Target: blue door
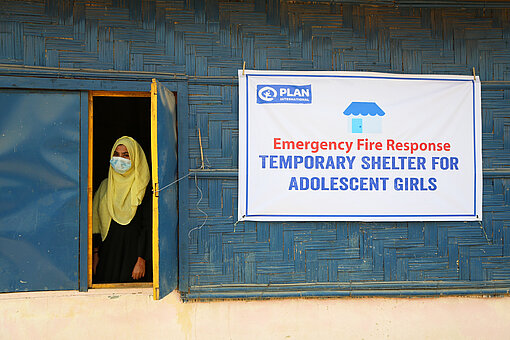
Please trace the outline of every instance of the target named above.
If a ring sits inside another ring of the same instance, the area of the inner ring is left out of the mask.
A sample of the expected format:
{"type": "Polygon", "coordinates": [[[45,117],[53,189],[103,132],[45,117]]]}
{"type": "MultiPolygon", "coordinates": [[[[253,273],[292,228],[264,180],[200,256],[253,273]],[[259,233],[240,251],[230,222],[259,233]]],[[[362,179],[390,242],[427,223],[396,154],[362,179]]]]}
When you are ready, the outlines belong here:
{"type": "Polygon", "coordinates": [[[177,247],[178,241],[177,227],[178,223],[177,206],[177,183],[175,183],[177,174],[177,140],[175,95],[161,83],[153,81],[151,89],[151,140],[153,181],[153,207],[154,211],[153,218],[153,233],[154,299],[162,298],[174,290],[177,286],[178,251],[177,247]]]}
{"type": "Polygon", "coordinates": [[[0,292],[32,291],[41,290],[65,290],[78,289],[79,217],[80,92],[66,91],[0,90],[0,292]]]}

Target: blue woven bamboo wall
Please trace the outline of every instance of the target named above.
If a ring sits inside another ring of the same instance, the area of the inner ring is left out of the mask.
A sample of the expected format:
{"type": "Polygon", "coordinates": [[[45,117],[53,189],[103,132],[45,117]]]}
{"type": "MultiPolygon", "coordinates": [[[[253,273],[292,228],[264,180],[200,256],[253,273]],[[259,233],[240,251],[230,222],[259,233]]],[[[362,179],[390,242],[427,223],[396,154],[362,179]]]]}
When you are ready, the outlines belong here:
{"type": "Polygon", "coordinates": [[[388,289],[416,295],[416,289],[465,289],[510,287],[510,4],[498,1],[485,9],[472,0],[466,8],[456,6],[442,7],[439,0],[431,7],[396,6],[394,1],[379,1],[379,6],[356,3],[310,3],[281,0],[221,1],[215,0],[159,1],[114,0],[80,1],[1,1],[0,6],[0,64],[61,68],[151,72],[156,77],[173,73],[189,77],[189,108],[187,125],[189,138],[189,169],[201,167],[198,133],[200,128],[206,168],[233,170],[206,176],[200,173],[180,183],[189,190],[189,203],[179,208],[187,211],[189,223],[180,234],[181,256],[180,287],[186,297],[213,296],[215,292],[226,292],[226,296],[234,296],[238,283],[243,286],[237,296],[276,294],[287,289],[279,284],[293,284],[291,290],[301,295],[338,291],[348,294],[370,290],[366,293],[388,289]],[[446,74],[471,74],[473,66],[483,82],[482,102],[483,114],[484,223],[240,223],[234,226],[237,203],[237,89],[235,77],[244,60],[249,69],[318,70],[346,70],[446,74]]]}

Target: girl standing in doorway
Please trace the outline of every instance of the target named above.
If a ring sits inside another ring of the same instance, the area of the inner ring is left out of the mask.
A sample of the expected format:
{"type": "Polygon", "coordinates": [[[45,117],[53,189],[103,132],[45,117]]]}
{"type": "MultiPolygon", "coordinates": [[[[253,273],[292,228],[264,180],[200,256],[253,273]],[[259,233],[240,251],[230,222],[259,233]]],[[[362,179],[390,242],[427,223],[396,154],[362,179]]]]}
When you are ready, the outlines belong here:
{"type": "Polygon", "coordinates": [[[151,195],[145,192],[150,179],[150,173],[147,161],[143,150],[133,138],[125,136],[118,139],[112,147],[108,177],[102,181],[93,198],[93,271],[95,283],[103,283],[147,281],[152,280],[151,259],[151,195]]]}

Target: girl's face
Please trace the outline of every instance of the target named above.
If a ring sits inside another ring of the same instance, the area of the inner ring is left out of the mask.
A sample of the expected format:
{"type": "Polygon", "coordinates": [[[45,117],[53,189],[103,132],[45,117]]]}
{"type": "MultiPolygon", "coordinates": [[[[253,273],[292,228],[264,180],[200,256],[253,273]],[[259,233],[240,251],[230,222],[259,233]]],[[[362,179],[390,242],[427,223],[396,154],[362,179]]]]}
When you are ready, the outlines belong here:
{"type": "Polygon", "coordinates": [[[121,157],[126,159],[130,159],[130,156],[128,150],[126,146],[122,144],[119,144],[116,148],[113,154],[114,157],[121,157]]]}

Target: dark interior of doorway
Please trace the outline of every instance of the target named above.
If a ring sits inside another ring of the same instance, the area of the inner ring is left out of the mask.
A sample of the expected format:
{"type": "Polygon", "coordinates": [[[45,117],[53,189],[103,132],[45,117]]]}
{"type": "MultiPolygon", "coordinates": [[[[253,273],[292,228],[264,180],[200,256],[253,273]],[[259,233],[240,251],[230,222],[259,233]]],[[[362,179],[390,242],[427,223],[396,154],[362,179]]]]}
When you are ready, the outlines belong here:
{"type": "MultiPolygon", "coordinates": [[[[108,174],[111,149],[117,139],[123,136],[129,136],[135,139],[141,146],[145,153],[150,168],[151,164],[150,124],[151,102],[150,97],[123,97],[93,96],[93,169],[92,173],[93,187],[93,192],[95,193],[103,179],[107,178],[108,174]]],[[[146,270],[152,270],[152,263],[148,260],[146,270]]],[[[146,195],[152,193],[147,189],[146,195]]],[[[152,274],[148,276],[152,279],[152,274]]]]}
{"type": "Polygon", "coordinates": [[[123,136],[129,136],[133,138],[140,144],[144,151],[150,167],[151,162],[150,143],[150,97],[93,97],[93,187],[95,192],[102,180],[108,176],[109,164],[111,149],[116,140],[123,136]]]}

